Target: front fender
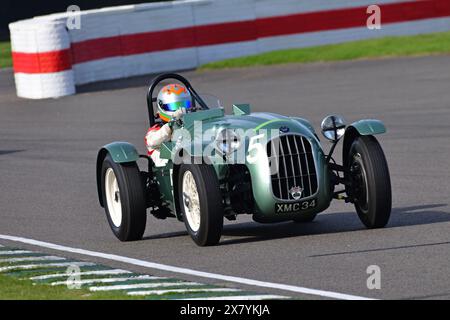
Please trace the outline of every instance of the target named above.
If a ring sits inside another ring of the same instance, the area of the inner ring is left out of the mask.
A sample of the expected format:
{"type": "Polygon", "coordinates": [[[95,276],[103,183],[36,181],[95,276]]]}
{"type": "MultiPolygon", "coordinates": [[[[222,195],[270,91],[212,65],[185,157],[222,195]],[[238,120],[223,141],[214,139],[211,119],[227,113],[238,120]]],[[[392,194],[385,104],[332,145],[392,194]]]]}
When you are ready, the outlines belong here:
{"type": "Polygon", "coordinates": [[[348,125],[347,130],[351,127],[355,128],[359,135],[370,135],[381,134],[386,132],[386,128],[384,124],[380,120],[372,119],[363,119],[352,123],[349,127],[348,125]]]}
{"type": "Polygon", "coordinates": [[[108,153],[115,163],[121,163],[134,162],[139,159],[139,155],[136,149],[132,144],[125,142],[113,142],[102,147],[99,151],[97,156],[96,169],[96,174],[97,186],[99,202],[102,207],[104,206],[103,201],[101,186],[101,170],[104,159],[108,153]]]}
{"type": "Polygon", "coordinates": [[[356,137],[366,135],[371,135],[382,134],[386,132],[386,128],[383,122],[379,120],[373,119],[362,119],[351,124],[347,127],[345,133],[343,143],[343,150],[342,148],[343,156],[343,163],[345,167],[348,163],[347,161],[348,155],[351,145],[356,137]]]}

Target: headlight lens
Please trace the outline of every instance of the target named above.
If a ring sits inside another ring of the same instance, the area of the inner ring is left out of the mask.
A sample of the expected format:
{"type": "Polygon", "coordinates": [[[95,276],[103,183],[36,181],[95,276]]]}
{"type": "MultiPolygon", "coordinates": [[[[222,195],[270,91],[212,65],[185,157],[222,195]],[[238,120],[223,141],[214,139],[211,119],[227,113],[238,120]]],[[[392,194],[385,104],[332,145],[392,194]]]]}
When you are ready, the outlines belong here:
{"type": "Polygon", "coordinates": [[[229,155],[239,148],[241,144],[241,140],[239,136],[232,130],[230,129],[223,129],[218,132],[216,136],[215,141],[216,150],[222,155],[229,155]]]}
{"type": "Polygon", "coordinates": [[[345,123],[344,119],[340,116],[336,115],[330,115],[326,117],[322,121],[321,125],[322,133],[328,140],[336,142],[337,141],[345,134],[345,123]]]}

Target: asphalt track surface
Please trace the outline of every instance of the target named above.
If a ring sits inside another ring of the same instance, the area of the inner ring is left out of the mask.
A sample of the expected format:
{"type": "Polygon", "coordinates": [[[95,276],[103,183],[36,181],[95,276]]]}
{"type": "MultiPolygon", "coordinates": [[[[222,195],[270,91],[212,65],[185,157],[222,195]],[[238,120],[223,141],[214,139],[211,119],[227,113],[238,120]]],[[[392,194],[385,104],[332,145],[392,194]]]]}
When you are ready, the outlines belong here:
{"type": "MultiPolygon", "coordinates": [[[[226,222],[220,246],[201,248],[196,246],[187,235],[183,224],[174,220],[158,220],[149,216],[144,240],[122,244],[112,234],[96,196],[95,163],[98,147],[115,140],[126,140],[136,145],[144,153],[143,137],[147,129],[147,116],[145,102],[146,84],[151,77],[144,77],[84,86],[81,94],[64,98],[35,101],[16,98],[10,69],[0,73],[0,233],[30,238],[75,247],[208,272],[381,299],[450,299],[450,293],[450,69],[450,56],[432,57],[284,66],[203,72],[184,72],[199,92],[216,94],[228,108],[233,103],[251,103],[254,110],[276,112],[304,117],[311,120],[318,131],[322,117],[331,113],[343,114],[348,123],[363,118],[378,118],[386,123],[389,132],[379,137],[390,167],[393,193],[393,210],[390,222],[385,229],[366,230],[360,222],[352,206],[336,201],[312,223],[301,225],[288,222],[270,225],[257,224],[248,216],[239,216],[236,222],[226,222]],[[368,265],[378,265],[381,270],[381,290],[369,290],[366,285],[368,265]]],[[[322,298],[318,296],[240,285],[258,292],[283,294],[304,299],[322,298]]],[[[171,273],[163,270],[150,270],[110,260],[109,265],[165,276],[171,273]]],[[[183,279],[221,284],[221,280],[203,279],[189,275],[176,275],[183,279]]],[[[88,257],[104,263],[103,259],[88,257]]],[[[3,240],[2,244],[13,245],[3,240]]]]}

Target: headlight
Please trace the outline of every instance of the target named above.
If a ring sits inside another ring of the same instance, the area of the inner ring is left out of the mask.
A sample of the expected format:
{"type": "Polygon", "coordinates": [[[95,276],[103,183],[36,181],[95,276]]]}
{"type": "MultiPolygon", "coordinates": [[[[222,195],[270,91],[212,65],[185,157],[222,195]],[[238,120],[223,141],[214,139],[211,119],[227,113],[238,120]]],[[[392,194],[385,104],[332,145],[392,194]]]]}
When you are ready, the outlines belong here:
{"type": "Polygon", "coordinates": [[[322,134],[329,140],[333,142],[337,142],[345,133],[345,123],[344,119],[340,116],[336,115],[330,115],[326,117],[325,117],[322,122],[321,124],[322,134]]]}
{"type": "Polygon", "coordinates": [[[217,134],[215,140],[215,146],[217,151],[222,155],[229,155],[239,148],[241,144],[241,140],[240,138],[233,130],[229,129],[221,129],[217,134]]]}

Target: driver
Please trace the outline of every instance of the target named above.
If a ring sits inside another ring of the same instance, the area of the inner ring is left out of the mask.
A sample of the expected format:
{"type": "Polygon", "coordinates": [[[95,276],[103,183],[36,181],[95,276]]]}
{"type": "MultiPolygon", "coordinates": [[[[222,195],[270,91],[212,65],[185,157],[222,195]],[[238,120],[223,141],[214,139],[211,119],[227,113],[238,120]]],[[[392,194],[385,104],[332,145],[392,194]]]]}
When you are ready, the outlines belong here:
{"type": "Polygon", "coordinates": [[[162,122],[156,124],[148,129],[144,139],[149,154],[156,166],[160,166],[165,164],[163,159],[160,158],[160,153],[159,149],[162,143],[170,140],[172,135],[172,126],[175,121],[180,119],[182,115],[186,113],[187,110],[191,109],[191,96],[186,87],[180,84],[170,84],[163,87],[158,94],[157,99],[158,115],[162,122]]]}

